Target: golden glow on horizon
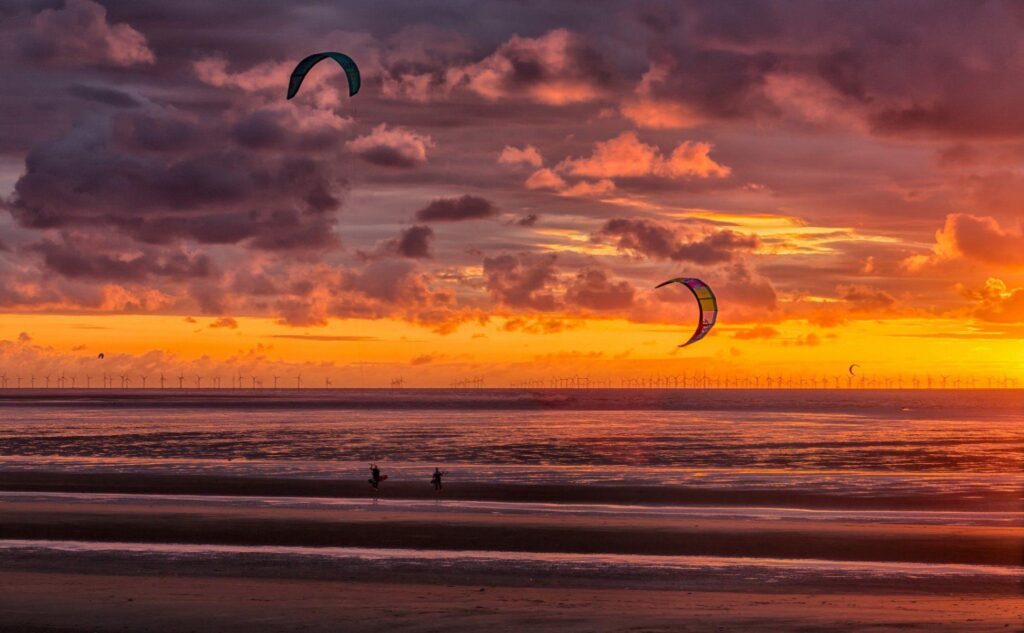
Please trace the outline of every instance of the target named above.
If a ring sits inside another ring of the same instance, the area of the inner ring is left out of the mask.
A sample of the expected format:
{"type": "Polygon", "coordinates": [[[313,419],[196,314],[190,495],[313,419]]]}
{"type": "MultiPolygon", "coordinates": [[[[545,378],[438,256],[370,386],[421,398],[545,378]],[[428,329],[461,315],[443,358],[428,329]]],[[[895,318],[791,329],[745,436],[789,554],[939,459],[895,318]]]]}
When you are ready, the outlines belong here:
{"type": "MultiPolygon", "coordinates": [[[[445,387],[455,376],[470,373],[490,376],[494,387],[518,380],[566,373],[610,378],[705,371],[719,375],[752,375],[777,372],[811,376],[840,375],[852,361],[876,376],[954,373],[963,376],[1024,376],[1024,341],[1000,331],[965,330],[961,321],[938,319],[893,319],[882,322],[861,321],[826,329],[795,320],[758,327],[723,323],[699,345],[678,349],[691,327],[682,321],[678,327],[613,319],[572,320],[558,333],[538,333],[545,325],[518,318],[496,318],[485,324],[471,323],[446,336],[397,320],[337,320],[321,328],[292,328],[264,318],[237,318],[237,328],[211,328],[215,318],[201,317],[192,322],[176,316],[116,316],[78,315],[14,315],[1,316],[8,347],[29,346],[54,363],[87,362],[103,351],[111,366],[127,372],[148,353],[164,350],[175,363],[204,363],[208,366],[247,364],[251,372],[277,373],[283,365],[315,367],[324,375],[358,366],[378,382],[390,375],[414,376],[416,384],[445,387]],[[20,331],[32,336],[28,343],[16,343],[20,331]]],[[[8,375],[18,368],[3,366],[8,375]]]]}

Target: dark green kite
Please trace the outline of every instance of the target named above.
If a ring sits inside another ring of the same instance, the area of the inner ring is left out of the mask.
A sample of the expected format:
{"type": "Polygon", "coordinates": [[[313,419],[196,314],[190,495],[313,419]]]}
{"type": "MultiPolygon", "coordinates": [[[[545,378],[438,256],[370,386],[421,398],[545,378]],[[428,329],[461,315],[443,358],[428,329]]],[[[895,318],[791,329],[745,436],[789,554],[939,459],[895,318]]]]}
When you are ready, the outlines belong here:
{"type": "Polygon", "coordinates": [[[308,72],[319,62],[328,58],[332,59],[340,65],[347,75],[350,96],[354,96],[359,91],[361,84],[360,72],[355,62],[347,55],[336,52],[323,52],[310,55],[300,61],[292,72],[289,81],[287,99],[292,99],[297,93],[308,72]]]}

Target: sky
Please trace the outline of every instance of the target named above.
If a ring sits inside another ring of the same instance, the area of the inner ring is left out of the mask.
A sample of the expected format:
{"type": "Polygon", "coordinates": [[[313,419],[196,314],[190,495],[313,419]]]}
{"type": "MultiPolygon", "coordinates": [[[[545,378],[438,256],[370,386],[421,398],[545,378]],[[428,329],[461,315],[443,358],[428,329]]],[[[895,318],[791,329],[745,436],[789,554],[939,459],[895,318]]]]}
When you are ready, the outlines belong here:
{"type": "Polygon", "coordinates": [[[0,14],[0,369],[5,375],[130,376],[196,377],[293,381],[302,374],[307,384],[441,386],[480,376],[492,387],[580,374],[618,386],[624,378],[709,373],[718,376],[789,375],[824,381],[856,362],[871,376],[1024,377],[1024,117],[1024,4],[1009,2],[513,2],[393,0],[357,2],[9,0],[0,14]],[[697,306],[685,289],[653,287],[672,276],[700,277],[715,289],[721,308],[718,325],[705,341],[680,349],[695,327],[697,306]],[[323,49],[345,52],[358,62],[364,82],[359,94],[349,98],[343,72],[327,61],[314,68],[295,100],[285,100],[288,74],[300,58],[323,49]]]}

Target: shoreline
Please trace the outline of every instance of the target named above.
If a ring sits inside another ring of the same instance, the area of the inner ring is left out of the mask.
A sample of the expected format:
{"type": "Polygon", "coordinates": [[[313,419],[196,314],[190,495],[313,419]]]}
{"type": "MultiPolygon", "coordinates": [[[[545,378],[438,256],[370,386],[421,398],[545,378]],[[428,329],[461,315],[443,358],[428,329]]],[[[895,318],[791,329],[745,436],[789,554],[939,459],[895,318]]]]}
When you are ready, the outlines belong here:
{"type": "Polygon", "coordinates": [[[253,477],[245,476],[176,474],[0,470],[0,492],[52,492],[122,494],[313,497],[330,498],[431,500],[566,503],[735,506],[851,510],[905,510],[1024,511],[1024,495],[1018,492],[994,494],[982,499],[965,500],[962,495],[952,494],[855,496],[788,489],[733,489],[704,487],[469,483],[450,483],[440,496],[425,482],[386,481],[377,496],[364,481],[290,477],[253,477]]]}
{"type": "Polygon", "coordinates": [[[614,388],[575,389],[557,388],[487,388],[473,389],[427,388],[392,389],[386,388],[208,389],[14,388],[0,389],[0,408],[73,408],[301,410],[407,410],[612,411],[682,411],[843,412],[853,410],[864,413],[885,412],[907,418],[927,417],[935,413],[962,410],[976,417],[989,415],[1003,417],[1024,412],[1024,388],[962,389],[841,389],[659,388],[646,389],[614,388]]]}

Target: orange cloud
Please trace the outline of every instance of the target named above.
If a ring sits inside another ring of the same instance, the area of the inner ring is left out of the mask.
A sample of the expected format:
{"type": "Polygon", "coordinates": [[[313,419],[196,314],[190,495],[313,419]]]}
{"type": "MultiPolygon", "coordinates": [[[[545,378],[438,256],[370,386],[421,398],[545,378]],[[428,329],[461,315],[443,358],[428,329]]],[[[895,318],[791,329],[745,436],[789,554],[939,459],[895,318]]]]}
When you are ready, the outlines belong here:
{"type": "Polygon", "coordinates": [[[1024,322],[1024,288],[1016,288],[1010,289],[1003,280],[996,278],[988,278],[981,289],[976,291],[963,289],[963,294],[969,298],[976,300],[980,304],[974,311],[974,315],[981,320],[990,322],[1003,323],[1013,323],[1024,322]]]}
{"type": "Polygon", "coordinates": [[[386,124],[381,124],[373,128],[370,134],[359,137],[346,143],[346,149],[370,163],[381,166],[406,168],[427,162],[427,150],[435,144],[430,135],[422,135],[402,127],[389,128],[386,124]]]}
{"type": "Polygon", "coordinates": [[[615,186],[614,182],[608,179],[602,179],[595,181],[580,180],[572,185],[551,169],[543,168],[536,171],[526,180],[525,185],[528,189],[554,191],[563,196],[572,197],[581,197],[604,194],[614,190],[615,186]]]}
{"type": "Polygon", "coordinates": [[[1015,266],[1024,265],[1024,233],[1020,230],[1004,230],[993,217],[981,217],[961,213],[947,215],[945,226],[936,234],[937,252],[944,253],[954,252],[964,257],[988,263],[1015,266]]]}
{"type": "Polygon", "coordinates": [[[705,178],[729,176],[731,169],[716,162],[709,155],[712,147],[709,143],[686,141],[680,144],[666,158],[657,147],[641,142],[635,132],[627,131],[612,139],[597,143],[591,156],[584,158],[568,158],[558,165],[555,169],[578,176],[598,178],[640,177],[651,176],[671,179],[689,177],[705,178]]]}
{"type": "Polygon", "coordinates": [[[498,159],[498,163],[511,165],[524,164],[539,168],[543,163],[543,159],[537,148],[532,145],[527,145],[522,148],[510,146],[505,146],[498,159]]]}
{"type": "Polygon", "coordinates": [[[238,329],[238,323],[234,318],[228,317],[221,317],[212,322],[209,327],[213,329],[218,329],[222,328],[231,329],[238,329]]]}
{"type": "Polygon", "coordinates": [[[636,91],[636,97],[626,100],[621,107],[621,111],[624,116],[640,127],[655,129],[675,129],[692,127],[705,121],[694,109],[677,99],[658,98],[652,95],[654,85],[662,83],[668,77],[669,69],[665,64],[652,63],[648,71],[643,75],[636,91]]]}
{"type": "Polygon", "coordinates": [[[527,38],[516,35],[503,44],[491,55],[476,63],[451,69],[447,73],[446,80],[449,87],[463,87],[487,99],[524,98],[550,105],[561,105],[591,101],[603,95],[607,72],[600,64],[593,63],[599,57],[579,36],[565,29],[557,29],[537,38],[527,38]]]}
{"type": "Polygon", "coordinates": [[[757,325],[749,329],[738,331],[734,336],[734,338],[743,340],[764,339],[776,338],[779,334],[778,330],[772,327],[764,325],[757,325]]]}

